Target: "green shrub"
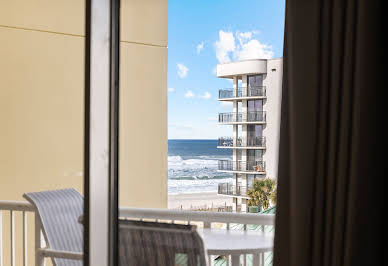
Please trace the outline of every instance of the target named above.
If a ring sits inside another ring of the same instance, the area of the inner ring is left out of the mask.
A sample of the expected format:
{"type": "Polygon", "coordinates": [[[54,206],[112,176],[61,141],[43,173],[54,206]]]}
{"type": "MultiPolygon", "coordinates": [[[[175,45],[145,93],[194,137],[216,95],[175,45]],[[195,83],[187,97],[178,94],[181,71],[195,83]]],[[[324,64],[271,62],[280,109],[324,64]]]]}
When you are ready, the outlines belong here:
{"type": "Polygon", "coordinates": [[[266,209],[270,206],[270,202],[271,202],[276,205],[276,183],[277,182],[272,179],[268,178],[263,178],[265,179],[254,179],[252,188],[247,191],[247,195],[251,198],[248,201],[248,206],[256,206],[261,207],[265,210],[266,209]]]}

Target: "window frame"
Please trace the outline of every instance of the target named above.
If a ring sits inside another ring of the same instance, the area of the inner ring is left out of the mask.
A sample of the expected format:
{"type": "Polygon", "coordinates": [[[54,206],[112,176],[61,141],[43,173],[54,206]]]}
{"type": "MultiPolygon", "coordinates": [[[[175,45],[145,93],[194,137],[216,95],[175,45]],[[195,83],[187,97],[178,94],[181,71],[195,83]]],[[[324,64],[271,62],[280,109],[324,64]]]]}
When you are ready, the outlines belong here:
{"type": "Polygon", "coordinates": [[[85,11],[85,59],[84,126],[84,238],[84,265],[117,265],[118,255],[118,170],[119,124],[119,68],[120,20],[120,0],[86,0],[85,11]]]}

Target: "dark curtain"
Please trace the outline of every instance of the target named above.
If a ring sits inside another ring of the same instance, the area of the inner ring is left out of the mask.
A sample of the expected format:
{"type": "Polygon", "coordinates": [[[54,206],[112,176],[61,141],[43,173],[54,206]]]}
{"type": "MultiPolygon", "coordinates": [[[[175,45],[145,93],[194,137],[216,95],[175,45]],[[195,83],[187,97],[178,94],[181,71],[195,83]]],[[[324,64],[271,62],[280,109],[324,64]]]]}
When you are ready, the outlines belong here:
{"type": "Polygon", "coordinates": [[[274,257],[274,266],[359,265],[387,265],[387,220],[385,216],[388,192],[384,192],[387,164],[385,146],[387,119],[385,108],[387,83],[382,81],[388,74],[384,73],[386,68],[383,63],[386,54],[383,1],[331,0],[287,0],[286,7],[283,89],[278,186],[278,195],[274,257]]]}

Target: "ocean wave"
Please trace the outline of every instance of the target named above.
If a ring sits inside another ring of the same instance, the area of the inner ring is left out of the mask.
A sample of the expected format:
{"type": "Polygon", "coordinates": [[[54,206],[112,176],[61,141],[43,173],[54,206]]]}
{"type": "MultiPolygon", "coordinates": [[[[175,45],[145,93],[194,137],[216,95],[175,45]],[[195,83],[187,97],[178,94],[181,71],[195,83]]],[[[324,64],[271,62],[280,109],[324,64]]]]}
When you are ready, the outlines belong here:
{"type": "Polygon", "coordinates": [[[213,168],[217,167],[219,158],[220,159],[226,159],[230,157],[226,157],[204,156],[200,156],[194,157],[184,158],[180,156],[168,156],[168,165],[169,169],[196,169],[210,167],[208,168],[213,168]]]}
{"type": "Polygon", "coordinates": [[[218,183],[231,182],[232,178],[232,174],[222,173],[218,172],[218,159],[229,159],[232,157],[207,155],[202,155],[200,156],[168,156],[168,190],[171,195],[171,193],[206,192],[217,191],[218,183]]]}

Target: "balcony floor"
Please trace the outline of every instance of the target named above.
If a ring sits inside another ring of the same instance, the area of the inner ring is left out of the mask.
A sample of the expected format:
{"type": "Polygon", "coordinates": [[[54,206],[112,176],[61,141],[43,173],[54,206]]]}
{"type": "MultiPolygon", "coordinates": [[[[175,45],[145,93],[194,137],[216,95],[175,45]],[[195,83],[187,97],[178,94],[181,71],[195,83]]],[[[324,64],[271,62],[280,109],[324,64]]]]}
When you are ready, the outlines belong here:
{"type": "Polygon", "coordinates": [[[251,96],[249,97],[240,97],[226,98],[222,98],[220,99],[219,97],[218,101],[235,101],[250,100],[261,99],[265,99],[268,97],[266,96],[251,96]]]}
{"type": "Polygon", "coordinates": [[[266,121],[254,121],[252,122],[218,122],[218,125],[235,125],[250,124],[266,124],[266,121]]]}
{"type": "Polygon", "coordinates": [[[217,146],[217,148],[224,149],[244,149],[259,150],[263,150],[267,148],[264,146],[244,146],[246,147],[242,146],[217,146]]]}
{"type": "Polygon", "coordinates": [[[217,170],[217,172],[231,173],[244,174],[257,174],[264,175],[267,173],[264,171],[261,172],[257,171],[243,171],[227,170],[217,170]]]}
{"type": "Polygon", "coordinates": [[[230,194],[217,193],[217,195],[222,196],[230,197],[235,198],[242,198],[249,199],[250,197],[246,195],[242,195],[230,194]]]}

